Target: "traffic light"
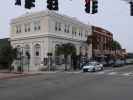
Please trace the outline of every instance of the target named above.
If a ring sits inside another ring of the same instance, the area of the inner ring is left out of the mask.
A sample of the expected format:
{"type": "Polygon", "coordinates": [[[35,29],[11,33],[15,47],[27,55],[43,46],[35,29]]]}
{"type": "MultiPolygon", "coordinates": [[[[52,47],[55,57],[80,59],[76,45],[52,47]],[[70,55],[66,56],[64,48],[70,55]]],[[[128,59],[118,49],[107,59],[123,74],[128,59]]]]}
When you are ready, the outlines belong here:
{"type": "Polygon", "coordinates": [[[21,3],[21,0],[16,0],[15,5],[19,5],[20,7],[21,3]]]}
{"type": "Polygon", "coordinates": [[[52,4],[53,0],[47,0],[47,8],[50,10],[54,9],[53,8],[52,4]]]}
{"type": "Polygon", "coordinates": [[[94,14],[98,12],[98,1],[96,0],[92,0],[92,14],[94,14]]]}
{"type": "Polygon", "coordinates": [[[130,2],[130,15],[133,16],[133,2],[130,2]]]}
{"type": "Polygon", "coordinates": [[[35,0],[25,0],[25,8],[30,9],[33,7],[35,7],[35,0]]]}
{"type": "Polygon", "coordinates": [[[90,0],[85,0],[86,4],[85,5],[85,11],[86,13],[90,13],[90,0]]]}
{"type": "Polygon", "coordinates": [[[58,10],[58,0],[47,0],[47,8],[50,10],[58,10]]]}
{"type": "Polygon", "coordinates": [[[53,10],[58,10],[58,0],[53,0],[53,10]]]}

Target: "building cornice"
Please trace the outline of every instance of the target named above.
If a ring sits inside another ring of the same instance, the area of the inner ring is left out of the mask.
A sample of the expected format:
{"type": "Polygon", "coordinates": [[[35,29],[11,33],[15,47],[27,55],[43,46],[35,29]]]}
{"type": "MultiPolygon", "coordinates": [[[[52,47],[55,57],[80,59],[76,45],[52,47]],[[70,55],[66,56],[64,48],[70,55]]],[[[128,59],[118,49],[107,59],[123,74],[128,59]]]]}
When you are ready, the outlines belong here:
{"type": "Polygon", "coordinates": [[[16,18],[12,19],[10,24],[20,23],[25,21],[26,20],[33,20],[35,17],[35,19],[38,18],[42,18],[47,16],[60,18],[64,20],[66,20],[72,23],[77,24],[81,26],[86,26],[88,28],[91,26],[88,24],[86,24],[78,20],[77,18],[73,17],[68,17],[70,16],[60,14],[53,11],[39,11],[41,12],[27,13],[25,14],[16,18]]]}
{"type": "Polygon", "coordinates": [[[84,42],[86,40],[81,40],[73,38],[62,36],[50,34],[42,34],[44,35],[31,36],[23,37],[25,36],[21,37],[14,37],[10,38],[10,41],[16,41],[23,40],[27,40],[28,39],[29,40],[30,39],[43,38],[49,37],[58,39],[62,39],[67,40],[79,42],[84,42]]]}

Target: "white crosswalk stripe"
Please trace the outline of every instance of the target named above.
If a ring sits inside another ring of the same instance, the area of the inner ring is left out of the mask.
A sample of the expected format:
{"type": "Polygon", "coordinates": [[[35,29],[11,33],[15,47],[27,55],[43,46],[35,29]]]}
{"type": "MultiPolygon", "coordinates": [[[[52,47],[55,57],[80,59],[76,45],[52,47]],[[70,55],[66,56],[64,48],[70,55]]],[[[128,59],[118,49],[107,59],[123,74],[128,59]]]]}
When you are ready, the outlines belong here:
{"type": "Polygon", "coordinates": [[[96,73],[98,74],[105,74],[105,72],[103,71],[99,72],[96,73]]]}
{"type": "MultiPolygon", "coordinates": [[[[114,75],[119,76],[133,76],[133,72],[119,72],[112,70],[104,70],[102,71],[96,72],[90,73],[92,72],[88,72],[88,74],[97,75],[109,75],[116,76],[114,75]]],[[[74,74],[85,73],[82,71],[69,71],[71,72],[67,71],[69,72],[64,72],[70,74],[74,74]]]]}
{"type": "Polygon", "coordinates": [[[111,70],[103,70],[105,71],[96,72],[92,74],[99,75],[114,75],[127,76],[133,76],[133,72],[119,72],[111,70]]]}
{"type": "Polygon", "coordinates": [[[103,74],[107,74],[113,71],[114,70],[103,70],[105,71],[96,72],[96,74],[100,74],[98,75],[103,74]]]}
{"type": "Polygon", "coordinates": [[[118,73],[116,72],[112,72],[108,73],[108,75],[116,75],[118,73]]]}
{"type": "Polygon", "coordinates": [[[71,71],[69,72],[70,71],[64,73],[71,73],[75,74],[82,73],[82,71],[71,71]]]}
{"type": "Polygon", "coordinates": [[[124,73],[120,75],[127,76],[133,76],[133,72],[127,72],[129,73],[124,73]]]}

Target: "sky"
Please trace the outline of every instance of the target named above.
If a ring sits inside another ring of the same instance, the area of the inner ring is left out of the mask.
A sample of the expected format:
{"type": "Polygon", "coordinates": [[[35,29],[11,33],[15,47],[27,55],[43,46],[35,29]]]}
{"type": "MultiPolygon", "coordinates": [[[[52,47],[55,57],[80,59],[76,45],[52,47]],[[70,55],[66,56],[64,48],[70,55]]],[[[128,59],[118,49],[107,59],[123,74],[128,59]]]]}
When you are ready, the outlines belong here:
{"type": "MultiPolygon", "coordinates": [[[[58,13],[67,15],[71,17],[76,17],[76,18],[84,23],[88,24],[89,23],[93,25],[101,27],[113,33],[114,37],[115,40],[119,41],[122,46],[122,48],[127,48],[125,49],[129,52],[133,52],[133,33],[132,35],[133,29],[133,16],[130,16],[130,5],[127,3],[121,0],[98,0],[98,13],[96,14],[89,14],[85,13],[84,8],[85,10],[85,0],[59,0],[59,9],[58,13]]],[[[48,0],[36,0],[36,7],[30,10],[26,10],[23,6],[24,6],[23,2],[21,7],[17,6],[14,5],[15,0],[2,0],[0,4],[0,38],[5,38],[10,36],[10,23],[11,19],[15,18],[24,14],[28,12],[35,12],[39,11],[46,10],[46,1],[48,0]]]]}

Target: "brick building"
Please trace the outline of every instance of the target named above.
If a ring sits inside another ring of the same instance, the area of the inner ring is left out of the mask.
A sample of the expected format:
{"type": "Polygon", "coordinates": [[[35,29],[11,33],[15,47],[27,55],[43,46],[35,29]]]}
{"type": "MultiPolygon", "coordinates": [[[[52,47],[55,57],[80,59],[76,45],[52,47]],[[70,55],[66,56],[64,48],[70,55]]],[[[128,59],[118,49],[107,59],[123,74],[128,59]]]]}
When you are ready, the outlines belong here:
{"type": "Polygon", "coordinates": [[[93,39],[92,40],[92,44],[93,58],[97,59],[98,58],[104,58],[112,54],[113,53],[111,44],[113,40],[113,34],[110,32],[102,28],[96,26],[92,26],[92,32],[93,36],[92,34],[93,39]]]}

